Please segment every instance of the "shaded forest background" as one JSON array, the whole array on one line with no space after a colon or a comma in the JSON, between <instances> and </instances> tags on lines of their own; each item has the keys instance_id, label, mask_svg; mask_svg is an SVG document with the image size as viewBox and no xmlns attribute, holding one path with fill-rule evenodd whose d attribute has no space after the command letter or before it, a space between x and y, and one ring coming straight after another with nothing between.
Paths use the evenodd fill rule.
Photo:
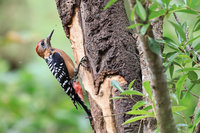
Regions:
<instances>
[{"instance_id":1,"label":"shaded forest background","mask_svg":"<svg viewBox=\"0 0 200 133\"><path fill-rule=\"evenodd\" d=\"M50 133L67 133L87 133L92 132L88 121L85 117L85 113L81 110L77 111L74 107L70 99L68 98L50 72L45 62L38 57L35 51L35 46L39 40L47 36L52 29L55 29L55 33L52 39L52 46L62 49L72 57L72 53L69 42L65 36L56 8L55 0L12 0L1 0L0 3L0 118L0 133L19 133L23 132L36 133L34 132L43 133L47 132ZM188 95L182 102L189 108L182 112L187 116L193 115L197 100L192 95ZM186 21L189 26L193 26L196 19L194 15L183 13L177 13L181 21ZM172 26L166 21L164 21L164 27L163 31L165 36L176 39L176 35ZM200 95L200 91L198 91L199 85L197 85L192 89L195 94ZM196 6L200 6L200 2L198 3L192 3ZM164 53L170 51L166 47ZM170 20L174 20L173 16L171 16ZM175 117L175 118L176 122L180 119ZM181 0L177 1L176 2L181 4ZM169 72L167 72L167 76L170 77ZM130 16L128 9L127 11L128 16ZM198 44L199 40L195 42Z\"/></svg>"}]
</instances>

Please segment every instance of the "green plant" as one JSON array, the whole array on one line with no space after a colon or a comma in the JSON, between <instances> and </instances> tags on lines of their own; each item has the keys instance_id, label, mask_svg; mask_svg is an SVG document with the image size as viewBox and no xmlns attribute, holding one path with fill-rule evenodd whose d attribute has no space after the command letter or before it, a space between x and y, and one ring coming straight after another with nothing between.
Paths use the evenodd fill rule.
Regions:
<instances>
[{"instance_id":1,"label":"green plant","mask_svg":"<svg viewBox=\"0 0 200 133\"><path fill-rule=\"evenodd\" d=\"M143 82L143 87L145 88L146 94L146 95L138 91L133 89L134 79L129 85L128 90L126 90L120 86L119 82L117 81L112 80L111 83L111 85L121 92L119 97L114 97L110 99L130 98L134 98L134 95L143 96L144 99L148 99L144 101L144 100L139 101L135 104L133 105L131 110L127 112L125 113L127 114L136 116L132 118L123 123L126 124L140 120L145 119L143 118L154 117L156 118L156 112L155 101L149 81L147 81ZM173 113L177 113L181 111L186 109L186 107L182 106L173 106L172 109Z\"/></svg>"}]
</instances>

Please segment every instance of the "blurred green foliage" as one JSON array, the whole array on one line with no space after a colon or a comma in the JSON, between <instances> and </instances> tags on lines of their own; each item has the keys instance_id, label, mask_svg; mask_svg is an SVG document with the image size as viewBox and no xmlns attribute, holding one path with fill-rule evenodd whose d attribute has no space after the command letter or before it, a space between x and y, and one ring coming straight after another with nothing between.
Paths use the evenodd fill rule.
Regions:
<instances>
[{"instance_id":1,"label":"blurred green foliage","mask_svg":"<svg viewBox=\"0 0 200 133\"><path fill-rule=\"evenodd\" d=\"M56 80L50 72L44 60L37 56L35 51L35 47L38 41L47 36L52 29L55 29L55 33L52 39L52 45L62 49L72 57L72 53L69 42L65 36L60 19L57 12L55 0L1 0L0 3L0 74L0 133L46 133L44 132L53 133L89 133L91 130L88 119L85 119L86 115L82 109L76 110L73 104L69 98L64 92Z\"/></svg>"}]
</instances>

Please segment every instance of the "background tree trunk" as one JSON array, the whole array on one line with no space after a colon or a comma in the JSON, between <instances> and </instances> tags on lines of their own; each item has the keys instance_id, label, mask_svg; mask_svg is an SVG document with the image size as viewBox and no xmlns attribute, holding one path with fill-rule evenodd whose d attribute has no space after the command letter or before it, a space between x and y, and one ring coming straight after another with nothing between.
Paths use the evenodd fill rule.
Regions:
<instances>
[{"instance_id":1,"label":"background tree trunk","mask_svg":"<svg viewBox=\"0 0 200 133\"><path fill-rule=\"evenodd\" d=\"M123 0L119 0L115 4L105 11L103 9L109 0L84 0L80 1L70 0L56 0L58 10L66 35L70 39L76 64L78 63L83 56L87 56L89 60L89 71L81 67L80 74L81 79L87 93L93 118L92 127L93 125L94 132L101 133L135 133L143 130L140 121L125 125L121 124L132 116L124 114L125 112L129 111L134 103L139 100L142 100L142 97L134 96L135 101L130 99L126 99L110 100L111 97L117 96L121 93L110 85L111 80L118 80L122 86L127 89L128 83L135 79L134 89L142 91L142 78L139 57L136 45L136 41L133 37L132 31L125 28L130 25L129 24L127 16L125 12Z\"/></svg>"}]
</instances>

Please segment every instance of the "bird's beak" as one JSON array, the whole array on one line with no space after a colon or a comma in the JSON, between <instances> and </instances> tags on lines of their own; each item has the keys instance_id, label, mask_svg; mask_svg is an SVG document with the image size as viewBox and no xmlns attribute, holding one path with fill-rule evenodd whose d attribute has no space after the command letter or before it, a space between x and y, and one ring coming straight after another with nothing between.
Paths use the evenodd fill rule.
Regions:
<instances>
[{"instance_id":1,"label":"bird's beak","mask_svg":"<svg viewBox=\"0 0 200 133\"><path fill-rule=\"evenodd\" d=\"M50 41L54 31L54 29L53 29L46 39L48 44L51 45Z\"/></svg>"}]
</instances>

